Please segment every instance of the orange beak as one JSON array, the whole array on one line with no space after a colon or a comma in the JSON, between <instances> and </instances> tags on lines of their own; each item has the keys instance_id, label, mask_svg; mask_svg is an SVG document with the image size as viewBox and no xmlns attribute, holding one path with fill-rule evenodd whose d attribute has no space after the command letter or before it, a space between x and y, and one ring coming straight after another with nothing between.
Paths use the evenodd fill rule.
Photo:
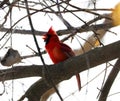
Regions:
<instances>
[{"instance_id":1,"label":"orange beak","mask_svg":"<svg viewBox=\"0 0 120 101\"><path fill-rule=\"evenodd\" d=\"M47 39L47 35L45 33L43 36L42 34L42 39L46 40Z\"/></svg>"},{"instance_id":2,"label":"orange beak","mask_svg":"<svg viewBox=\"0 0 120 101\"><path fill-rule=\"evenodd\" d=\"M47 34L44 34L42 37L42 39L44 39L45 43L48 38Z\"/></svg>"}]
</instances>

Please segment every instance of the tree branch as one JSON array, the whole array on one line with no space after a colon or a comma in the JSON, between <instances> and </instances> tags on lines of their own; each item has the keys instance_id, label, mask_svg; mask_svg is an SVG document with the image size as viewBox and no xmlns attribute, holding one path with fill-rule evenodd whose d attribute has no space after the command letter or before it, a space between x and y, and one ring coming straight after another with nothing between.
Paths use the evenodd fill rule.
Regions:
<instances>
[{"instance_id":1,"label":"tree branch","mask_svg":"<svg viewBox=\"0 0 120 101\"><path fill-rule=\"evenodd\" d=\"M79 56L74 57L67 60L61 63L54 65L48 66L49 68L49 70L51 74L52 79L53 79L55 84L57 84L62 81L68 79L72 76L75 75L75 74L88 69L89 67L89 69L93 67L109 61L114 59L120 56L120 51L119 53L120 45L120 41L119 41L117 42L116 42L112 44L102 47L97 48L86 53ZM44 93L49 89L51 88L51 84L50 86L48 81L47 84L44 79L40 79L42 80L39 80L30 87L27 91L24 96L24 99L26 96L29 100L27 101L39 101L39 100ZM86 59L87 56L87 61Z\"/></svg>"},{"instance_id":2,"label":"tree branch","mask_svg":"<svg viewBox=\"0 0 120 101\"><path fill-rule=\"evenodd\" d=\"M95 30L105 29L109 29L109 28L113 27L112 22L111 23L101 24L88 26L82 25L85 27L79 27L72 29L67 30L69 29L65 29L57 31L58 35L63 35L71 33L69 32L74 32L74 30L78 29L76 30L80 33L84 32L91 31L94 29ZM22 34L32 35L31 30L29 30L15 29L16 30L12 29L14 30L14 34L19 34L17 33ZM35 34L38 35L42 35L47 32L43 31L39 31L35 30ZM2 32L7 32L9 30L10 32L10 28L6 28L2 27L0 30Z\"/></svg>"},{"instance_id":3,"label":"tree branch","mask_svg":"<svg viewBox=\"0 0 120 101\"><path fill-rule=\"evenodd\" d=\"M57 84L62 81L68 79L75 74L91 68L93 68L93 67L109 61L118 58L120 55L120 51L119 53L120 47L120 41L116 42L105 46L103 47L99 47L92 50L81 55L73 57L65 61L55 65L51 65L47 66L51 74L52 79L53 79L55 84ZM15 79L19 78L35 76L42 76L42 70L43 66L33 65L31 66L17 66L13 68L4 70L1 70L0 77L0 81L7 80L15 78ZM37 98L41 98L39 97L49 89L52 87L49 85L49 81L46 83L44 79L41 80L39 80L34 84L32 85L24 96L24 97L28 97L28 98L35 94L38 95L36 94L40 95L35 97ZM44 85L45 88L41 87ZM39 87L39 90L34 90L37 89L38 89ZM14 78L13 76L14 73Z\"/></svg>"},{"instance_id":4,"label":"tree branch","mask_svg":"<svg viewBox=\"0 0 120 101\"><path fill-rule=\"evenodd\" d=\"M92 50L81 55L74 57L71 58L65 61L55 65L51 65L47 66L51 74L52 79L53 79L55 84L57 84L62 81L68 79L75 74L94 67L95 66L96 66L114 59L118 58L120 55L120 51L119 53L120 47L120 41L116 42L105 46L103 47L99 47ZM15 66L14 68L3 70L1 70L0 77L0 81L13 79L13 78L17 79L18 78L28 77L35 76L42 76L42 70L43 66L36 65L32 65L30 66ZM46 83L44 79L40 79L42 80L39 80L30 87L27 91L23 97L23 98L28 97L26 98L30 99L29 101L33 101L31 99L33 99L30 97L34 97L38 100L33 100L35 101L39 101L40 97L49 89L52 87L50 85ZM14 73L14 77L13 75Z\"/></svg>"},{"instance_id":5,"label":"tree branch","mask_svg":"<svg viewBox=\"0 0 120 101\"><path fill-rule=\"evenodd\" d=\"M106 101L108 95L111 87L116 77L119 72L120 68L120 58L119 58L111 71L107 79L103 88L102 87L100 98L99 96L99 101Z\"/></svg>"},{"instance_id":6,"label":"tree branch","mask_svg":"<svg viewBox=\"0 0 120 101\"><path fill-rule=\"evenodd\" d=\"M58 64L52 65L47 66L51 74L52 78L62 81L62 80L70 78L71 76L75 74L94 67L95 66L99 65L106 62L110 61L119 57L120 55L120 51L119 53L120 47L120 41L118 41L111 44L107 45L103 47L99 47L85 53L81 55L73 57L65 61ZM32 65L28 66L14 66L13 68L2 70L0 70L0 81L5 80L17 79L26 77L37 76L42 76L42 70L43 66L41 65ZM89 68L88 65L86 63L86 60L89 64ZM87 56L87 61L86 59ZM59 79L62 78L61 80Z\"/></svg>"},{"instance_id":7,"label":"tree branch","mask_svg":"<svg viewBox=\"0 0 120 101\"><path fill-rule=\"evenodd\" d=\"M0 70L0 81L4 81L14 79L24 78L28 77L41 76L42 76L42 70L43 66L37 65L31 65L29 66L15 66L12 68L8 69Z\"/></svg>"}]
</instances>

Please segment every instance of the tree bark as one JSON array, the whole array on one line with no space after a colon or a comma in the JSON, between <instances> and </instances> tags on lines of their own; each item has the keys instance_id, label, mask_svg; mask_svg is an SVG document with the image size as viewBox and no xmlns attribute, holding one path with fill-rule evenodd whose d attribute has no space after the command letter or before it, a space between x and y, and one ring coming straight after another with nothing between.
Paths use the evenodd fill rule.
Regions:
<instances>
[{"instance_id":1,"label":"tree bark","mask_svg":"<svg viewBox=\"0 0 120 101\"><path fill-rule=\"evenodd\" d=\"M103 87L101 91L101 94L99 98L99 101L106 101L108 95L111 87L116 77L119 72L120 68L120 58L119 58L114 66L111 71Z\"/></svg>"},{"instance_id":2,"label":"tree bark","mask_svg":"<svg viewBox=\"0 0 120 101\"><path fill-rule=\"evenodd\" d=\"M119 49L120 51L120 41L116 42L105 46L103 47L99 47L85 53L81 55L73 57L63 62L53 65L51 65L47 66L48 69L53 80L55 84L57 84L62 81L70 78L74 75L85 70L89 69L106 62L110 61L114 59L119 58L120 54ZM4 70L1 70L0 76L1 80L0 78L1 81L9 80L14 78L15 79L26 77L37 76L43 76L42 70L43 66L33 65L29 66L17 66L13 68ZM49 89L53 87L49 84L49 81L47 81L43 78L42 78L32 85L25 94L23 98L27 97L29 100L30 101L31 101L31 99L35 97L37 99L33 101L39 101L40 97ZM35 95L37 96L34 96Z\"/></svg>"},{"instance_id":3,"label":"tree bark","mask_svg":"<svg viewBox=\"0 0 120 101\"><path fill-rule=\"evenodd\" d=\"M94 29L95 30L99 30L104 29L105 30L110 28L113 27L112 22L109 22L109 23L94 25L89 26L83 25L82 27L78 27L73 29L68 29L70 30L66 29L57 31L57 33L59 36L68 34L75 31L77 29L78 32L80 33L84 32L91 31ZM27 35L25 34L29 35L32 35L31 30L20 30L22 29L18 30L20 29L15 29L15 30L14 33L12 34L22 34ZM7 33L11 31L12 30L14 30L14 29L9 28L5 28L3 26L0 30L2 32L7 32ZM35 30L35 35L42 35L47 32L43 31L39 31Z\"/></svg>"},{"instance_id":4,"label":"tree bark","mask_svg":"<svg viewBox=\"0 0 120 101\"><path fill-rule=\"evenodd\" d=\"M101 64L112 60L118 58L120 54L119 49L120 51L120 41L116 41L118 42L115 42L111 44L107 45L103 47L99 47L85 53L81 55L73 57L65 61L55 65L49 65L47 66L52 76L56 78L58 77L59 78L58 76L59 76L63 77L62 76L66 77L65 76L69 78L73 75L75 74L91 68L93 68L93 67ZM23 78L28 77L37 76L41 76L42 78L42 70L43 66L41 65L29 65L27 66L15 66L12 68L8 69L0 70L0 81L7 80ZM58 75L59 73L61 75Z\"/></svg>"}]
</instances>

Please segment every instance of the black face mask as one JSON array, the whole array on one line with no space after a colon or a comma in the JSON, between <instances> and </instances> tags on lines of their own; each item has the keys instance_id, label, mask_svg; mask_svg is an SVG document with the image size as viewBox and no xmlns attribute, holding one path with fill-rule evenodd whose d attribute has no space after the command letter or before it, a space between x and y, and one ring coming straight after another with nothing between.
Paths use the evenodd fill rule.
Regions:
<instances>
[{"instance_id":1,"label":"black face mask","mask_svg":"<svg viewBox=\"0 0 120 101\"><path fill-rule=\"evenodd\" d=\"M48 44L50 40L51 36L51 35L48 34L46 39L44 40L45 44Z\"/></svg>"}]
</instances>

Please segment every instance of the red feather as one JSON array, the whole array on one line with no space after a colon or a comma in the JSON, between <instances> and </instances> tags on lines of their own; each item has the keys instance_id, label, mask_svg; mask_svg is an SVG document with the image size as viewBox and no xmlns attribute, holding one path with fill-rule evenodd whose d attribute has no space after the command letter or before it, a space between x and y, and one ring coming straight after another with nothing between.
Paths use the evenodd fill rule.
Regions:
<instances>
[{"instance_id":1,"label":"red feather","mask_svg":"<svg viewBox=\"0 0 120 101\"><path fill-rule=\"evenodd\" d=\"M67 45L61 42L58 37L56 32L54 31L52 27L51 27L47 33L43 36L43 38L46 43L45 47L47 52L48 52L49 55L54 64L61 62L73 56L75 56L75 55L71 48ZM80 76L79 74L76 74L76 77L78 85L79 91L81 89L81 85Z\"/></svg>"}]
</instances>

